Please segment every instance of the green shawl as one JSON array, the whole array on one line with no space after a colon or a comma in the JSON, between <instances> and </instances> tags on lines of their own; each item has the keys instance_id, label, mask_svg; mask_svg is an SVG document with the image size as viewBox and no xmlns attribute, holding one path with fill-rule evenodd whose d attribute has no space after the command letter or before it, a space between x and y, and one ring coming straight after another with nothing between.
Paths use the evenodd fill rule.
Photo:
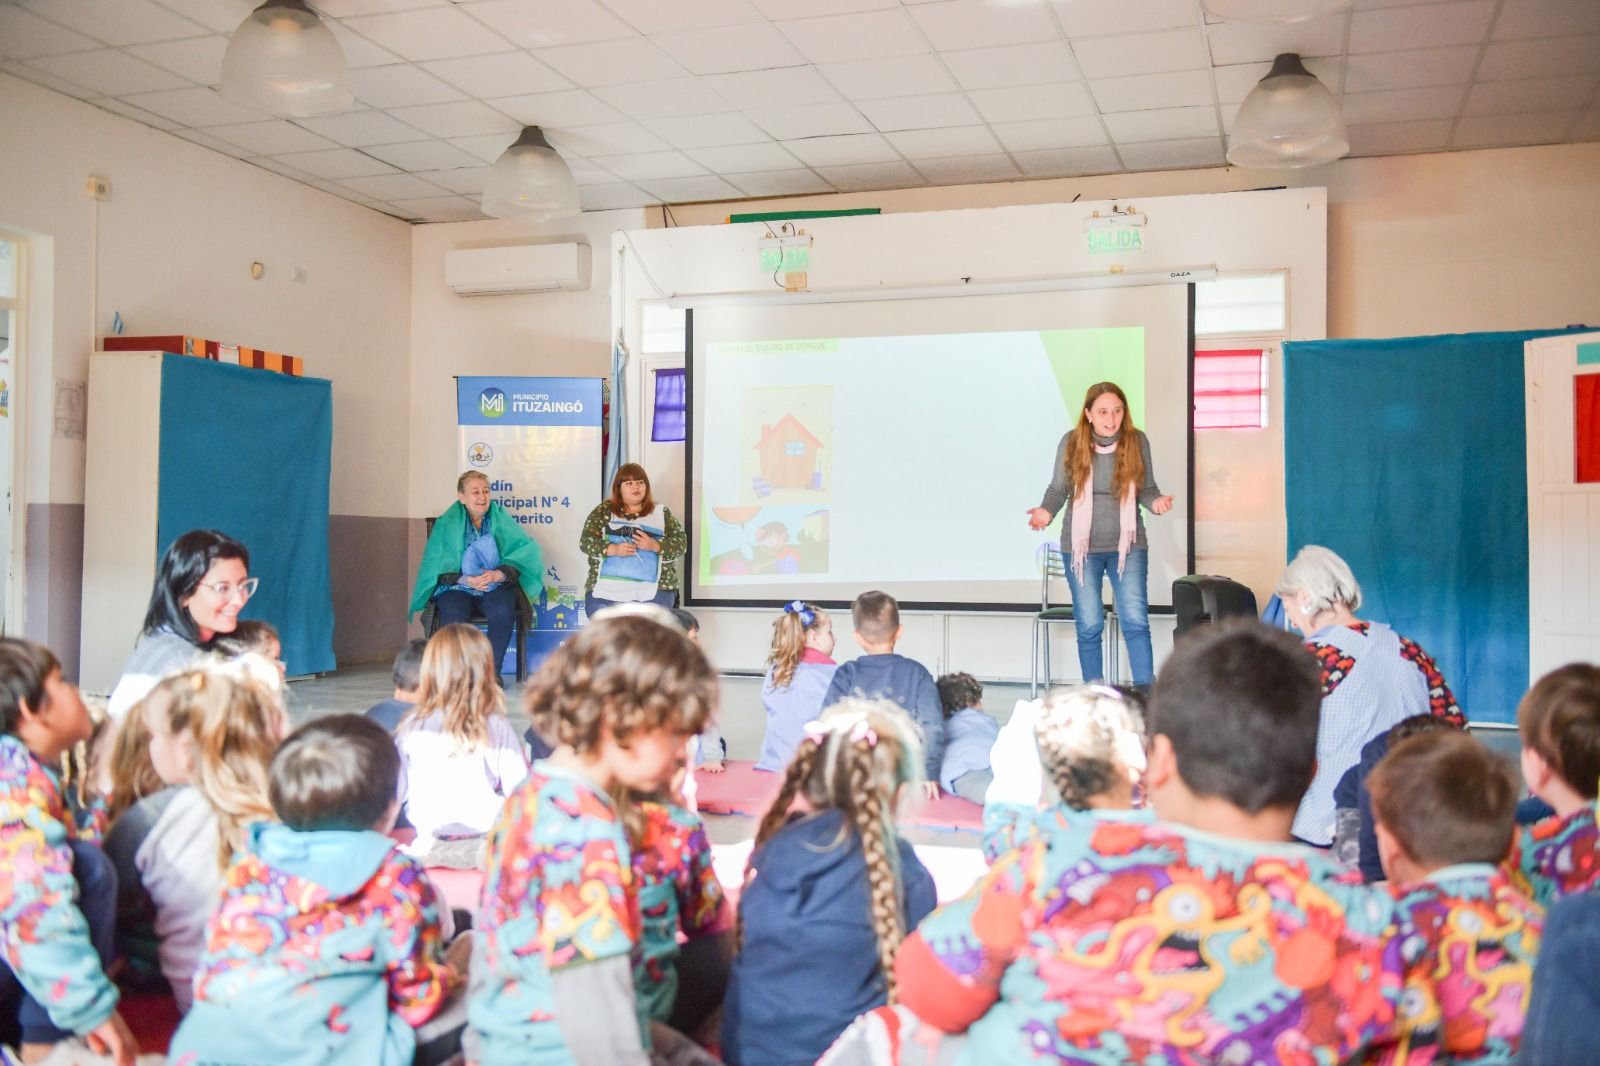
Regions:
<instances>
[{"instance_id":1,"label":"green shawl","mask_svg":"<svg viewBox=\"0 0 1600 1066\"><path fill-rule=\"evenodd\" d=\"M459 572L465 550L468 512L458 500L437 519L426 544L409 610L413 614L425 608L433 596L441 575ZM542 558L539 547L498 503L491 502L485 517L502 561L516 568L519 575L519 583L531 603L537 603L544 581Z\"/></svg>"}]
</instances>

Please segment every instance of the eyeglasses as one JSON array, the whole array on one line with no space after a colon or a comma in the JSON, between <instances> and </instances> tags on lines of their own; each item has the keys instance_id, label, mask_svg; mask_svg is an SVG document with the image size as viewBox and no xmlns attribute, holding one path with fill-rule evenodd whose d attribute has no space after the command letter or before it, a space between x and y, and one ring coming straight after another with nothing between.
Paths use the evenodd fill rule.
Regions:
<instances>
[{"instance_id":1,"label":"eyeglasses","mask_svg":"<svg viewBox=\"0 0 1600 1066\"><path fill-rule=\"evenodd\" d=\"M260 579L252 576L237 584L227 582L213 583L199 582L198 586L209 590L224 600L229 600L236 594L240 595L244 600L248 600L258 588Z\"/></svg>"}]
</instances>

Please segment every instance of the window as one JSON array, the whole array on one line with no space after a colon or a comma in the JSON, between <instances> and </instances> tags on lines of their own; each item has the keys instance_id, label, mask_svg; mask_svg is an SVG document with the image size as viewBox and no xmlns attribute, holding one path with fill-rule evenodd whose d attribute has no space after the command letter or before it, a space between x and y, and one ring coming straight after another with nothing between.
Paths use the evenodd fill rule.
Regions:
<instances>
[{"instance_id":1,"label":"window","mask_svg":"<svg viewBox=\"0 0 1600 1066\"><path fill-rule=\"evenodd\" d=\"M1193 426L1195 430L1264 428L1267 423L1267 351L1259 346L1195 351Z\"/></svg>"},{"instance_id":2,"label":"window","mask_svg":"<svg viewBox=\"0 0 1600 1066\"><path fill-rule=\"evenodd\" d=\"M1195 285L1195 336L1240 335L1282 335L1286 328L1286 282L1284 273L1259 275L1222 276L1211 282L1200 282Z\"/></svg>"},{"instance_id":3,"label":"window","mask_svg":"<svg viewBox=\"0 0 1600 1066\"><path fill-rule=\"evenodd\" d=\"M651 436L651 442L681 442L685 440L686 402L685 372L682 367L654 370L654 400Z\"/></svg>"},{"instance_id":4,"label":"window","mask_svg":"<svg viewBox=\"0 0 1600 1066\"><path fill-rule=\"evenodd\" d=\"M799 441L790 441L785 444L785 455L789 457L803 457L805 453L805 447L803 442Z\"/></svg>"}]
</instances>

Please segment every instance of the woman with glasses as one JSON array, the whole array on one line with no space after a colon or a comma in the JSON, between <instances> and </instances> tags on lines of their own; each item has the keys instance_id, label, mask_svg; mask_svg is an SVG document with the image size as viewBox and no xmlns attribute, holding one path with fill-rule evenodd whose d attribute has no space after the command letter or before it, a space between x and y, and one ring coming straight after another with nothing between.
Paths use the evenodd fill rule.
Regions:
<instances>
[{"instance_id":1,"label":"woman with glasses","mask_svg":"<svg viewBox=\"0 0 1600 1066\"><path fill-rule=\"evenodd\" d=\"M115 721L149 692L162 676L185 667L203 655L206 646L216 635L230 633L237 627L239 613L259 585L259 578L249 577L249 553L243 544L215 530L193 530L177 538L162 557L142 630L129 661L111 695L108 710Z\"/></svg>"}]
</instances>

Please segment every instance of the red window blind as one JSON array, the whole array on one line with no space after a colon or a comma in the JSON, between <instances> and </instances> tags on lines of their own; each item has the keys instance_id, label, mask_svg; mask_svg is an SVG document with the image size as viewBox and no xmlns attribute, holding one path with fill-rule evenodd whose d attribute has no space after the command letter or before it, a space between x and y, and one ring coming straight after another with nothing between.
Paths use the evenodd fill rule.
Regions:
<instances>
[{"instance_id":1,"label":"red window blind","mask_svg":"<svg viewBox=\"0 0 1600 1066\"><path fill-rule=\"evenodd\" d=\"M1266 425L1267 407L1266 356L1261 348L1196 351L1193 425L1196 430L1261 428Z\"/></svg>"}]
</instances>

